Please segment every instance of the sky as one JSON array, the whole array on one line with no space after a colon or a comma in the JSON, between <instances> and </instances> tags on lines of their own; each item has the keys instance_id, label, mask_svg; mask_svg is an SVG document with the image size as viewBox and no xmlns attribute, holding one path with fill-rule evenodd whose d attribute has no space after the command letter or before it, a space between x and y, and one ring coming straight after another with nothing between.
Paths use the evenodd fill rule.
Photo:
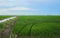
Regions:
<instances>
[{"instance_id":1,"label":"sky","mask_svg":"<svg viewBox=\"0 0 60 38\"><path fill-rule=\"evenodd\" d=\"M0 15L60 15L60 0L0 0Z\"/></svg>"}]
</instances>

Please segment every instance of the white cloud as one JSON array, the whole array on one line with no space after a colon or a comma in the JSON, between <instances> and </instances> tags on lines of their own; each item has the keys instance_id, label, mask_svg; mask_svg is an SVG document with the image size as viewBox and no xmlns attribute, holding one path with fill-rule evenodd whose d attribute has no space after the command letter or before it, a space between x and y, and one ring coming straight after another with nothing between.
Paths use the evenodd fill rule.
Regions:
<instances>
[{"instance_id":1,"label":"white cloud","mask_svg":"<svg viewBox=\"0 0 60 38\"><path fill-rule=\"evenodd\" d=\"M33 2L39 3L37 2L42 3L51 3L57 0L0 0L1 4L0 2L0 6L18 6L16 5L20 6L18 5L22 6L33 5L30 3L35 3Z\"/></svg>"},{"instance_id":2,"label":"white cloud","mask_svg":"<svg viewBox=\"0 0 60 38\"><path fill-rule=\"evenodd\" d=\"M9 10L20 10L21 11L21 10L33 10L33 11L36 11L36 10L33 10L32 8L26 8L26 6L29 6L30 5L31 7L33 7L34 3L35 5L40 5L41 4L43 5L43 4L49 4L49 3L52 3L52 4L58 0L0 0L1 3L0 3L0 6L8 6L9 7L9 6L21 6L21 7L13 7L13 8L0 9L0 11L1 13L0 14L28 14L28 13L10 13L10 12L8 12ZM37 6L35 6L34 8L36 7L37 8ZM43 3L43 4L42 4ZM25 6L25 7L24 6ZM38 11L38 10L37 11Z\"/></svg>"},{"instance_id":3,"label":"white cloud","mask_svg":"<svg viewBox=\"0 0 60 38\"><path fill-rule=\"evenodd\" d=\"M0 0L0 2L5 1L7 0Z\"/></svg>"},{"instance_id":4,"label":"white cloud","mask_svg":"<svg viewBox=\"0 0 60 38\"><path fill-rule=\"evenodd\" d=\"M8 4L6 4L0 3L0 6L8 6Z\"/></svg>"},{"instance_id":5,"label":"white cloud","mask_svg":"<svg viewBox=\"0 0 60 38\"><path fill-rule=\"evenodd\" d=\"M15 1L13 0L0 0L0 2L9 1Z\"/></svg>"},{"instance_id":6,"label":"white cloud","mask_svg":"<svg viewBox=\"0 0 60 38\"><path fill-rule=\"evenodd\" d=\"M0 0L0 6L14 6L16 1L14 0Z\"/></svg>"},{"instance_id":7,"label":"white cloud","mask_svg":"<svg viewBox=\"0 0 60 38\"><path fill-rule=\"evenodd\" d=\"M9 10L33 10L31 8L19 7L16 7L12 8L7 9Z\"/></svg>"},{"instance_id":8,"label":"white cloud","mask_svg":"<svg viewBox=\"0 0 60 38\"><path fill-rule=\"evenodd\" d=\"M24 10L33 10L31 8L19 7L12 7L14 8L10 8L0 9L0 11L9 11L12 10L10 11L17 10L21 10L19 11Z\"/></svg>"},{"instance_id":9,"label":"white cloud","mask_svg":"<svg viewBox=\"0 0 60 38\"><path fill-rule=\"evenodd\" d=\"M14 6L14 4L8 3L2 3L4 2L0 3L0 6L10 6L8 7L13 6Z\"/></svg>"},{"instance_id":10,"label":"white cloud","mask_svg":"<svg viewBox=\"0 0 60 38\"><path fill-rule=\"evenodd\" d=\"M14 12L8 12L10 11L6 12L0 12L0 15L32 15L32 12L28 12L30 13L26 12L16 12L18 13Z\"/></svg>"},{"instance_id":11,"label":"white cloud","mask_svg":"<svg viewBox=\"0 0 60 38\"><path fill-rule=\"evenodd\" d=\"M33 13L22 12L16 13L18 12L11 12L14 10L14 11L17 10L21 10L19 11L24 10L28 10L26 11L31 10L33 10L31 8L19 7L16 7L12 8L0 9L0 15L29 15L30 14L31 15ZM12 10L12 11L8 11L11 10Z\"/></svg>"},{"instance_id":12,"label":"white cloud","mask_svg":"<svg viewBox=\"0 0 60 38\"><path fill-rule=\"evenodd\" d=\"M15 0L0 0L0 2L6 2L13 1Z\"/></svg>"}]
</instances>

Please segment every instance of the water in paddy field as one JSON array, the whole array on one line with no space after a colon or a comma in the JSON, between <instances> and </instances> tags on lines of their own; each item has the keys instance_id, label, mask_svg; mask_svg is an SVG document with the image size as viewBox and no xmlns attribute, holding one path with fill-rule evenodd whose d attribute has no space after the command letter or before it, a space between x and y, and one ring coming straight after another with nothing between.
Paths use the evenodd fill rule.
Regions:
<instances>
[{"instance_id":1,"label":"water in paddy field","mask_svg":"<svg viewBox=\"0 0 60 38\"><path fill-rule=\"evenodd\" d=\"M11 19L16 18L16 15L15 17L11 17L3 20L0 20L0 23L7 21Z\"/></svg>"}]
</instances>

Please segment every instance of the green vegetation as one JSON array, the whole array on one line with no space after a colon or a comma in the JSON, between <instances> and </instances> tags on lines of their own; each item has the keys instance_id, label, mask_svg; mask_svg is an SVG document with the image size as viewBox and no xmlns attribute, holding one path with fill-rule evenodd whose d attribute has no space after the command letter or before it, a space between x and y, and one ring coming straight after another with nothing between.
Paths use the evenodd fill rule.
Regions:
<instances>
[{"instance_id":1,"label":"green vegetation","mask_svg":"<svg viewBox=\"0 0 60 38\"><path fill-rule=\"evenodd\" d=\"M11 34L12 34L12 38L14 38L16 34L17 35L17 38L60 38L60 16L17 16L17 21L14 26L13 29L11 30L12 32ZM12 22L14 19L13 20L7 21L8 22L0 23L0 31L5 29L8 28L8 25L13 22ZM9 16L7 16L8 18ZM1 17L0 17L1 18ZM16 20L16 19L15 19Z\"/></svg>"},{"instance_id":2,"label":"green vegetation","mask_svg":"<svg viewBox=\"0 0 60 38\"><path fill-rule=\"evenodd\" d=\"M14 22L14 19L10 20L2 23L0 23L0 31L4 29L8 28L8 27L13 20Z\"/></svg>"},{"instance_id":3,"label":"green vegetation","mask_svg":"<svg viewBox=\"0 0 60 38\"><path fill-rule=\"evenodd\" d=\"M4 29L9 25L12 20L8 21L5 22L1 23L0 24L0 31ZM0 20L2 20L6 18L13 17L11 16L0 16Z\"/></svg>"},{"instance_id":4,"label":"green vegetation","mask_svg":"<svg viewBox=\"0 0 60 38\"><path fill-rule=\"evenodd\" d=\"M12 19L11 19L4 22L0 23L0 38L9 38L11 33L11 30L13 26L16 21L16 18ZM7 18L9 17L8 15ZM5 17L5 16L4 15L4 17ZM1 18L1 17L0 16L0 18Z\"/></svg>"},{"instance_id":5,"label":"green vegetation","mask_svg":"<svg viewBox=\"0 0 60 38\"><path fill-rule=\"evenodd\" d=\"M26 37L27 38L27 37L36 38L38 37L38 38L48 38L49 37L49 38L60 38L60 16L19 16L17 17L18 19L14 27L13 30L12 30L13 34L16 34L19 37L20 36L21 37L22 36L24 38ZM28 36L26 37L26 36Z\"/></svg>"},{"instance_id":6,"label":"green vegetation","mask_svg":"<svg viewBox=\"0 0 60 38\"><path fill-rule=\"evenodd\" d=\"M4 20L3 19L11 17L12 16L0 16L0 20Z\"/></svg>"}]
</instances>

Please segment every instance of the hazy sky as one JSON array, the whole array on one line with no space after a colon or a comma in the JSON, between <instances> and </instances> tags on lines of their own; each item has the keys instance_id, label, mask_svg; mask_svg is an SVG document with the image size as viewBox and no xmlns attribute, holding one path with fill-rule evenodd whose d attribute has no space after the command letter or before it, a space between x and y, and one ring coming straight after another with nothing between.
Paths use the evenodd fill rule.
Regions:
<instances>
[{"instance_id":1,"label":"hazy sky","mask_svg":"<svg viewBox=\"0 0 60 38\"><path fill-rule=\"evenodd\" d=\"M60 15L60 0L0 0L0 15Z\"/></svg>"}]
</instances>

